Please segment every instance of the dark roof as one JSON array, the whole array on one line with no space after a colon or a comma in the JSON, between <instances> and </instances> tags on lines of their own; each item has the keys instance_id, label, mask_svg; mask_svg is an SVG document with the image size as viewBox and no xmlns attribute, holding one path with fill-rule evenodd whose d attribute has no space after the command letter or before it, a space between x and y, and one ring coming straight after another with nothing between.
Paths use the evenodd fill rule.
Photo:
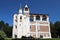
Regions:
<instances>
[{"instance_id":1,"label":"dark roof","mask_svg":"<svg viewBox=\"0 0 60 40\"><path fill-rule=\"evenodd\" d=\"M48 14L36 13L30 13L30 15L48 15Z\"/></svg>"}]
</instances>

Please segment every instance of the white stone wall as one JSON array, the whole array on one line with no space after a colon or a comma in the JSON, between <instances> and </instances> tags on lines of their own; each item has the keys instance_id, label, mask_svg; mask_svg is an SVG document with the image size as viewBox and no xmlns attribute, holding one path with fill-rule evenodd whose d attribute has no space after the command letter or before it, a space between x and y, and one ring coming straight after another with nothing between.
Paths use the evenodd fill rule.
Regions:
<instances>
[{"instance_id":1,"label":"white stone wall","mask_svg":"<svg viewBox=\"0 0 60 40\"><path fill-rule=\"evenodd\" d=\"M23 19L23 14L18 14L18 19L17 20L18 20L17 29L19 30L17 32L18 33L17 38L21 38L21 37L23 34L22 34L22 27L23 27L23 23L22 22L20 22L20 16L22 16L22 19ZM22 21L23 21L23 20Z\"/></svg>"},{"instance_id":2,"label":"white stone wall","mask_svg":"<svg viewBox=\"0 0 60 40\"><path fill-rule=\"evenodd\" d=\"M14 14L13 19L13 29L12 38L15 38L15 35L17 35L17 31L16 33L17 30L15 26L16 24L17 26L17 22L15 21L17 18L16 19L17 15L18 14Z\"/></svg>"}]
</instances>

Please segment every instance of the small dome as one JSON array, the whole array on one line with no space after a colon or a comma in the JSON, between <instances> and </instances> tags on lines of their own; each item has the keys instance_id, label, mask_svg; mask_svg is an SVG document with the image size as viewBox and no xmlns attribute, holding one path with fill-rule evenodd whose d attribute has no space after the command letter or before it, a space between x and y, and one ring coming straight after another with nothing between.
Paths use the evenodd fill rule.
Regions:
<instances>
[{"instance_id":1,"label":"small dome","mask_svg":"<svg viewBox=\"0 0 60 40\"><path fill-rule=\"evenodd\" d=\"M23 14L22 13L22 8L20 8L19 11L19 13Z\"/></svg>"}]
</instances>

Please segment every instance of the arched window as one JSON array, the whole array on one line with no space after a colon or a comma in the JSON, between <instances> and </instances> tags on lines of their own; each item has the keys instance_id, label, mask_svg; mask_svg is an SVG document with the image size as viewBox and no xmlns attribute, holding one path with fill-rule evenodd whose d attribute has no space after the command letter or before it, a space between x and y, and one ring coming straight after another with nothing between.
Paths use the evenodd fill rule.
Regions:
<instances>
[{"instance_id":1,"label":"arched window","mask_svg":"<svg viewBox=\"0 0 60 40\"><path fill-rule=\"evenodd\" d=\"M30 16L30 21L34 21L34 17L32 16Z\"/></svg>"},{"instance_id":2,"label":"arched window","mask_svg":"<svg viewBox=\"0 0 60 40\"><path fill-rule=\"evenodd\" d=\"M22 22L22 16L20 16L20 22Z\"/></svg>"},{"instance_id":3,"label":"arched window","mask_svg":"<svg viewBox=\"0 0 60 40\"><path fill-rule=\"evenodd\" d=\"M16 18L17 20L17 15Z\"/></svg>"},{"instance_id":4,"label":"arched window","mask_svg":"<svg viewBox=\"0 0 60 40\"><path fill-rule=\"evenodd\" d=\"M48 20L47 19L46 15L43 15L42 20L44 21Z\"/></svg>"},{"instance_id":5,"label":"arched window","mask_svg":"<svg viewBox=\"0 0 60 40\"><path fill-rule=\"evenodd\" d=\"M40 16L38 14L36 17L36 20L40 20Z\"/></svg>"},{"instance_id":6,"label":"arched window","mask_svg":"<svg viewBox=\"0 0 60 40\"><path fill-rule=\"evenodd\" d=\"M25 11L28 11L28 8L26 6Z\"/></svg>"},{"instance_id":7,"label":"arched window","mask_svg":"<svg viewBox=\"0 0 60 40\"><path fill-rule=\"evenodd\" d=\"M15 18L15 22L17 22L17 15Z\"/></svg>"},{"instance_id":8,"label":"arched window","mask_svg":"<svg viewBox=\"0 0 60 40\"><path fill-rule=\"evenodd\" d=\"M20 16L20 19L22 19L22 16Z\"/></svg>"}]
</instances>

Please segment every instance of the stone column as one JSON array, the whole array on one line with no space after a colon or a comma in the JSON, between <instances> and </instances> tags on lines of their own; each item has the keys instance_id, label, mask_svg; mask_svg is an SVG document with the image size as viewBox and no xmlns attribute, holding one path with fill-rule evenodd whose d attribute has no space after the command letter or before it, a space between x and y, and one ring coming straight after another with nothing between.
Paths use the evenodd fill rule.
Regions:
<instances>
[{"instance_id":1,"label":"stone column","mask_svg":"<svg viewBox=\"0 0 60 40\"><path fill-rule=\"evenodd\" d=\"M42 14L40 17L40 21L42 21Z\"/></svg>"},{"instance_id":2,"label":"stone column","mask_svg":"<svg viewBox=\"0 0 60 40\"><path fill-rule=\"evenodd\" d=\"M34 21L36 21L36 16L34 14Z\"/></svg>"},{"instance_id":3,"label":"stone column","mask_svg":"<svg viewBox=\"0 0 60 40\"><path fill-rule=\"evenodd\" d=\"M47 15L47 21L49 21L49 17Z\"/></svg>"}]
</instances>

